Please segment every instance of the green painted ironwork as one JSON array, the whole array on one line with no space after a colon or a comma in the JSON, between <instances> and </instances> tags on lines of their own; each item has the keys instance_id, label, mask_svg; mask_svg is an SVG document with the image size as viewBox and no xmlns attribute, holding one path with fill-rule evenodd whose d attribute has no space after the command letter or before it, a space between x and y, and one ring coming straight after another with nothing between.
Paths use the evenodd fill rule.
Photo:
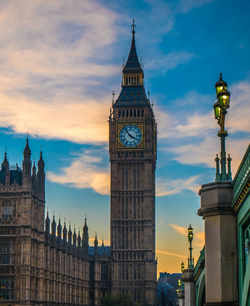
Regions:
<instances>
[{"instance_id":1,"label":"green painted ironwork","mask_svg":"<svg viewBox=\"0 0 250 306\"><path fill-rule=\"evenodd\" d=\"M249 185L250 177L250 144L243 158L239 168L236 174L234 179L233 190L234 193L233 206L236 204L239 199L239 196L242 192L245 186L246 187L248 183ZM249 192L249 188L248 187L248 191L247 190L245 196L247 196L247 191L248 193ZM239 207L239 204L238 206L236 209L240 208Z\"/></svg>"},{"instance_id":2,"label":"green painted ironwork","mask_svg":"<svg viewBox=\"0 0 250 306\"><path fill-rule=\"evenodd\" d=\"M215 161L216 161L216 176L215 181L219 181L232 180L231 169L231 159L230 155L226 158L226 152L225 139L228 134L225 128L225 119L230 102L230 93L227 89L227 83L222 80L222 73L220 73L220 79L215 85L217 97L217 100L214 105L214 113L220 127L220 131L218 131L218 136L220 139L221 145L220 160L217 154Z\"/></svg>"},{"instance_id":3,"label":"green painted ironwork","mask_svg":"<svg viewBox=\"0 0 250 306\"><path fill-rule=\"evenodd\" d=\"M204 269L205 265L205 245L201 251L200 250L200 255L194 269L194 279L197 279L202 270Z\"/></svg>"},{"instance_id":4,"label":"green painted ironwork","mask_svg":"<svg viewBox=\"0 0 250 306\"><path fill-rule=\"evenodd\" d=\"M250 301L250 238L249 240L250 234L250 174L250 144L243 158L236 174L234 180L233 188L234 196L232 204L237 216L237 223L238 245L238 272L239 294L239 305L242 306L249 305Z\"/></svg>"},{"instance_id":5,"label":"green painted ironwork","mask_svg":"<svg viewBox=\"0 0 250 306\"><path fill-rule=\"evenodd\" d=\"M192 255L192 250L193 250L192 246L193 234L193 229L191 225L191 223L188 229L188 240L190 245L189 246L190 255L188 259L188 268L194 268L194 259Z\"/></svg>"},{"instance_id":6,"label":"green painted ironwork","mask_svg":"<svg viewBox=\"0 0 250 306\"><path fill-rule=\"evenodd\" d=\"M200 255L194 269L194 279L196 287L196 306L200 306L205 304L203 304L205 296L205 245L201 251L200 250Z\"/></svg>"}]
</instances>

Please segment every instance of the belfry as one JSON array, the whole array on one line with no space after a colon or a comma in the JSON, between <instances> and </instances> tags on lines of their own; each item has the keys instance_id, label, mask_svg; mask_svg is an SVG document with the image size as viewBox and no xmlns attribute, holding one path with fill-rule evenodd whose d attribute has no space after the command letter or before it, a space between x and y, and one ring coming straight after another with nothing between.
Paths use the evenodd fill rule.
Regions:
<instances>
[{"instance_id":1,"label":"belfry","mask_svg":"<svg viewBox=\"0 0 250 306\"><path fill-rule=\"evenodd\" d=\"M153 305L155 301L156 287L157 264L155 258L155 174L157 154L157 128L153 111L150 101L145 92L144 83L144 73L136 52L135 37L135 25L133 21L132 30L132 39L130 51L125 65L123 68L121 93L113 103L109 121L109 147L111 174L111 243L112 269L111 277L112 289L112 294L119 292L131 294L134 300L145 305Z\"/></svg>"}]
</instances>

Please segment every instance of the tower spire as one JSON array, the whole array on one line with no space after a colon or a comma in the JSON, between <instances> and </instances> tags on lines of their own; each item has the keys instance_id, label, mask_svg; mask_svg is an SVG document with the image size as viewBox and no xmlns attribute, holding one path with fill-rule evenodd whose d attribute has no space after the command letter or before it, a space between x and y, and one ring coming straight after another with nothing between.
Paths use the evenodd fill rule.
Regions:
<instances>
[{"instance_id":1,"label":"tower spire","mask_svg":"<svg viewBox=\"0 0 250 306\"><path fill-rule=\"evenodd\" d=\"M134 18L131 26L132 30L132 39L130 51L125 65L123 69L123 73L133 73L138 72L136 73L143 72L138 58L136 49L135 40L135 27Z\"/></svg>"}]
</instances>

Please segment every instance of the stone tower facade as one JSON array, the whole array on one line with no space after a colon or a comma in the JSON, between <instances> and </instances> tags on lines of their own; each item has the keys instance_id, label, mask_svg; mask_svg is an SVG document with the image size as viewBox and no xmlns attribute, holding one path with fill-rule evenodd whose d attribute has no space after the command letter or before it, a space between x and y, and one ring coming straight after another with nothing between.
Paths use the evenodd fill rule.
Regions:
<instances>
[{"instance_id":1,"label":"stone tower facade","mask_svg":"<svg viewBox=\"0 0 250 306\"><path fill-rule=\"evenodd\" d=\"M0 269L0 292L1 300L14 300L22 301L23 305L28 298L36 300L43 290L42 283L38 281L41 277L41 262L44 245L44 237L43 233L44 229L45 185L44 161L41 153L37 170L35 165L31 166L31 151L29 147L28 138L23 154L23 169L17 167L10 167L8 162L6 153L1 167L0 176L0 261L1 264ZM32 272L30 267L33 267Z\"/></svg>"},{"instance_id":2,"label":"stone tower facade","mask_svg":"<svg viewBox=\"0 0 250 306\"><path fill-rule=\"evenodd\" d=\"M135 33L133 24L132 29L132 41L129 55L123 70L121 91L117 100L113 102L109 122L109 147L111 174L111 255L113 260L112 271L112 293L121 292L130 294L138 302L144 305L151 305L155 303L156 286L157 264L155 258L155 174L157 154L157 128L152 108L149 99L146 95L144 85L144 73L137 55L135 43Z\"/></svg>"},{"instance_id":3,"label":"stone tower facade","mask_svg":"<svg viewBox=\"0 0 250 306\"><path fill-rule=\"evenodd\" d=\"M66 224L62 226L60 220L57 225L53 215L52 223L48 214L44 220L45 200L45 180L44 161L41 153L37 166L31 164L31 151L27 139L24 151L22 168L15 166L9 166L6 152L0 168L0 305L16 306L61 305L92 305L99 306L104 295L110 292L111 267L110 248L103 245L98 246L98 241L96 237L94 246L89 246L89 237L86 219L82 232L77 234L75 230L67 229Z\"/></svg>"}]
</instances>

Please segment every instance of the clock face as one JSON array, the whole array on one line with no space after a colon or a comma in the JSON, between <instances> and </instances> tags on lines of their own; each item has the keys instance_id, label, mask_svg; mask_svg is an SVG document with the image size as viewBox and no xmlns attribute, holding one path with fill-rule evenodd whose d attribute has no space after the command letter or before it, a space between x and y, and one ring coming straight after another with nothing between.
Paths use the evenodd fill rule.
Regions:
<instances>
[{"instance_id":1,"label":"clock face","mask_svg":"<svg viewBox=\"0 0 250 306\"><path fill-rule=\"evenodd\" d=\"M142 133L140 128L136 125L132 124L129 124L122 127L119 133L119 138L121 143L126 147L135 147L140 144L140 143L142 139Z\"/></svg>"}]
</instances>

